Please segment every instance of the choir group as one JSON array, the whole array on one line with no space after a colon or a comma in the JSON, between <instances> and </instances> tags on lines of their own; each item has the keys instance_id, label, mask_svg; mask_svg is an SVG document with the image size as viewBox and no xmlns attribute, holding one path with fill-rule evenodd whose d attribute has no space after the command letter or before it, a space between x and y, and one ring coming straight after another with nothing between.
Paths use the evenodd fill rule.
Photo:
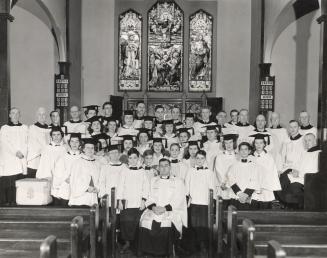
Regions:
<instances>
[{"instance_id":1,"label":"choir group","mask_svg":"<svg viewBox=\"0 0 327 258\"><path fill-rule=\"evenodd\" d=\"M279 113L273 113L267 118L261 114L257 116L253 126L248 122L248 110L244 109L230 111L230 122L226 111L221 111L213 118L210 107L204 105L198 115L190 113L183 114L177 106L172 107L168 115L163 105L156 105L153 116L148 116L144 102L138 102L133 110L127 110L123 112L122 118L114 117L112 103L106 102L101 107L94 105L84 107L85 120L81 119L81 110L76 105L70 108L70 120L60 125L60 114L56 110L50 113L51 124L47 124L47 111L43 108L38 108L36 115L36 123L28 127L20 123L20 112L17 107L10 110L8 124L2 126L0 133L0 202L2 206L15 205L16 197L15 181L24 178L47 179L51 185L52 206L90 206L98 202L99 198L109 193L112 187L116 188L117 204L120 220L120 236L124 244L122 252L128 250L135 243L142 252L157 255L171 253L172 243L183 235L182 231L187 227L194 230L197 243L202 249L206 249L209 192L211 188L215 196L219 195L223 198L225 207L232 204L239 209L269 209L274 208L299 209L303 207L304 177L306 173L316 173L318 169L317 129L310 124L308 112L301 112L298 119L289 121L287 127L281 127Z\"/></svg>"}]
</instances>

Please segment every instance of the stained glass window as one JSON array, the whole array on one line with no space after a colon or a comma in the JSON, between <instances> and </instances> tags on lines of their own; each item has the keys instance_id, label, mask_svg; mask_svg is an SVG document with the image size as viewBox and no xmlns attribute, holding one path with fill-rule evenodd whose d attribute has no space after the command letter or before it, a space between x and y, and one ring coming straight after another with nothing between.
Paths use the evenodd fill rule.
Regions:
<instances>
[{"instance_id":1,"label":"stained glass window","mask_svg":"<svg viewBox=\"0 0 327 258\"><path fill-rule=\"evenodd\" d=\"M147 86L149 91L157 91L175 92L182 91L183 85L183 66L183 13L179 6L174 1L166 0L167 1L160 0L148 11L148 56L147 79Z\"/></svg>"},{"instance_id":2,"label":"stained glass window","mask_svg":"<svg viewBox=\"0 0 327 258\"><path fill-rule=\"evenodd\" d=\"M142 39L142 16L133 10L128 10L120 15L119 20L119 87L119 91L140 91L142 87L141 79L142 77L141 63L142 45L141 47Z\"/></svg>"},{"instance_id":3,"label":"stained glass window","mask_svg":"<svg viewBox=\"0 0 327 258\"><path fill-rule=\"evenodd\" d=\"M208 92L212 90L212 33L213 19L211 15L202 10L197 11L197 12L190 16L189 29L189 91L194 92L200 92L204 91Z\"/></svg>"}]
</instances>

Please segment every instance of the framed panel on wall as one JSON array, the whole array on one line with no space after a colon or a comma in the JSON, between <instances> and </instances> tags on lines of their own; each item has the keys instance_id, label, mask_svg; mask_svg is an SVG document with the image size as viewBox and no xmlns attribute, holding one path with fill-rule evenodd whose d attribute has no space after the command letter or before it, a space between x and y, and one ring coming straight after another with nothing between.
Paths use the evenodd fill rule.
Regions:
<instances>
[{"instance_id":1,"label":"framed panel on wall","mask_svg":"<svg viewBox=\"0 0 327 258\"><path fill-rule=\"evenodd\" d=\"M183 27L184 17L183 12L179 6L172 0L159 0L151 7L148 13L148 51L147 74L147 87L148 91L157 92L181 92L183 89Z\"/></svg>"},{"instance_id":2,"label":"framed panel on wall","mask_svg":"<svg viewBox=\"0 0 327 258\"><path fill-rule=\"evenodd\" d=\"M134 10L130 9L123 13L119 17L119 56L118 60L119 66L118 73L118 91L142 91L142 64L141 60L142 52L142 16Z\"/></svg>"},{"instance_id":3,"label":"framed panel on wall","mask_svg":"<svg viewBox=\"0 0 327 258\"><path fill-rule=\"evenodd\" d=\"M213 17L209 14L202 10L197 11L197 12L190 16L189 23L189 92L212 92L212 51L213 29Z\"/></svg>"}]
</instances>

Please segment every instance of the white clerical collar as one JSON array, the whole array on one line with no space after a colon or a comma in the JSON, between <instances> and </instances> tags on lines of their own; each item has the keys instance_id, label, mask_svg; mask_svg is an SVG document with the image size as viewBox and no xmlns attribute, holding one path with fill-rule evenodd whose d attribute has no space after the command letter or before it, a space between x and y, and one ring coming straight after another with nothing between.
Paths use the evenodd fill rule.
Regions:
<instances>
[{"instance_id":1,"label":"white clerical collar","mask_svg":"<svg viewBox=\"0 0 327 258\"><path fill-rule=\"evenodd\" d=\"M84 154L80 157L83 159L87 161L95 161L95 160L94 156L93 158L88 157Z\"/></svg>"},{"instance_id":2,"label":"white clerical collar","mask_svg":"<svg viewBox=\"0 0 327 258\"><path fill-rule=\"evenodd\" d=\"M160 179L169 179L170 178L169 174L168 176L160 176Z\"/></svg>"},{"instance_id":3,"label":"white clerical collar","mask_svg":"<svg viewBox=\"0 0 327 258\"><path fill-rule=\"evenodd\" d=\"M58 144L52 141L50 143L51 146L60 147L58 146L63 146L63 142L61 142Z\"/></svg>"},{"instance_id":4,"label":"white clerical collar","mask_svg":"<svg viewBox=\"0 0 327 258\"><path fill-rule=\"evenodd\" d=\"M68 150L68 154L73 155L79 155L80 153L80 151L74 151L70 150L69 152Z\"/></svg>"},{"instance_id":5,"label":"white clerical collar","mask_svg":"<svg viewBox=\"0 0 327 258\"><path fill-rule=\"evenodd\" d=\"M236 153L237 152L233 151L230 152L226 150L223 152L223 154L228 155L235 155Z\"/></svg>"}]
</instances>

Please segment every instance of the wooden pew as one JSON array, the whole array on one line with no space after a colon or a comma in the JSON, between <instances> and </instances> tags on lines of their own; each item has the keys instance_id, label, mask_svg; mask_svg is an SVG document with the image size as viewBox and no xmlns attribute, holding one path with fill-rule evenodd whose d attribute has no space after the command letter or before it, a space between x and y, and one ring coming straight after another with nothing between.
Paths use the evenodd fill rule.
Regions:
<instances>
[{"instance_id":1,"label":"wooden pew","mask_svg":"<svg viewBox=\"0 0 327 258\"><path fill-rule=\"evenodd\" d=\"M51 235L50 235L41 243L40 248L40 258L57 258L57 239L55 236Z\"/></svg>"},{"instance_id":2,"label":"wooden pew","mask_svg":"<svg viewBox=\"0 0 327 258\"><path fill-rule=\"evenodd\" d=\"M111 245L110 243L111 253L111 257L114 258L116 257L116 252L117 234L117 212L116 205L117 207L116 193L116 189L113 187L111 190L111 200L110 219L110 236Z\"/></svg>"},{"instance_id":3,"label":"wooden pew","mask_svg":"<svg viewBox=\"0 0 327 258\"><path fill-rule=\"evenodd\" d=\"M110 196L106 195L101 199L100 203L101 207L101 218L102 242L102 257L104 258L108 258L109 254L109 246L108 241L109 243L110 222L109 201L110 203L109 197Z\"/></svg>"},{"instance_id":4,"label":"wooden pew","mask_svg":"<svg viewBox=\"0 0 327 258\"><path fill-rule=\"evenodd\" d=\"M253 258L254 256L255 251L254 242L254 236L255 228L254 224L251 220L247 219L244 219L242 225L242 245L241 249L242 257L247 258Z\"/></svg>"},{"instance_id":5,"label":"wooden pew","mask_svg":"<svg viewBox=\"0 0 327 258\"><path fill-rule=\"evenodd\" d=\"M35 254L39 252L41 242L49 235L56 235L57 239L58 255L60 257L66 257L71 252L70 235L70 225L72 220L75 216L80 215L83 217L86 231L88 230L89 218L89 209L81 208L65 208L43 207L17 207L13 208L0 208L0 258L13 257L17 258L22 257L36 257Z\"/></svg>"},{"instance_id":6,"label":"wooden pew","mask_svg":"<svg viewBox=\"0 0 327 258\"><path fill-rule=\"evenodd\" d=\"M249 218L256 223L255 228L255 240L254 242L256 254L266 254L267 242L272 239L276 240L281 243L283 247L290 256L327 256L327 225L325 222L326 214L322 213L318 214L312 213L306 214L300 211L300 216L303 216L303 221L298 220L299 213L295 212L291 214L289 212L281 211L277 212L273 211L248 211L244 213L241 211L236 211L235 207L230 206L228 210L227 221L227 241L222 234L218 237L224 240L227 249L228 257L235 257L238 251L237 244L241 242L242 234L239 233L244 231L240 221L245 218ZM243 254L248 251L247 242L243 242L241 250L242 249ZM253 223L248 224L248 220L245 226L253 227ZM314 221L311 219L309 220L308 216L318 219ZM276 223L275 219L283 224ZM294 219L298 224L293 223ZM258 223L252 218L257 219ZM280 217L277 219L277 214Z\"/></svg>"},{"instance_id":7,"label":"wooden pew","mask_svg":"<svg viewBox=\"0 0 327 258\"><path fill-rule=\"evenodd\" d=\"M96 204L92 206L90 210L90 253L89 257L92 258L97 258L98 253L97 252L99 245L98 239L99 233L99 206L100 205Z\"/></svg>"},{"instance_id":8,"label":"wooden pew","mask_svg":"<svg viewBox=\"0 0 327 258\"><path fill-rule=\"evenodd\" d=\"M286 253L285 251L277 241L273 240L272 240L268 242L267 253L268 258L284 258L286 257Z\"/></svg>"},{"instance_id":9,"label":"wooden pew","mask_svg":"<svg viewBox=\"0 0 327 258\"><path fill-rule=\"evenodd\" d=\"M70 228L71 226L71 258L82 258L82 254L83 238L83 227L84 223L83 221L83 217L79 216L78 216L73 219Z\"/></svg>"},{"instance_id":10,"label":"wooden pew","mask_svg":"<svg viewBox=\"0 0 327 258\"><path fill-rule=\"evenodd\" d=\"M214 206L213 191L214 190L210 189L209 193L209 197L208 214L208 256L209 258L213 257L213 235L214 217Z\"/></svg>"}]
</instances>

